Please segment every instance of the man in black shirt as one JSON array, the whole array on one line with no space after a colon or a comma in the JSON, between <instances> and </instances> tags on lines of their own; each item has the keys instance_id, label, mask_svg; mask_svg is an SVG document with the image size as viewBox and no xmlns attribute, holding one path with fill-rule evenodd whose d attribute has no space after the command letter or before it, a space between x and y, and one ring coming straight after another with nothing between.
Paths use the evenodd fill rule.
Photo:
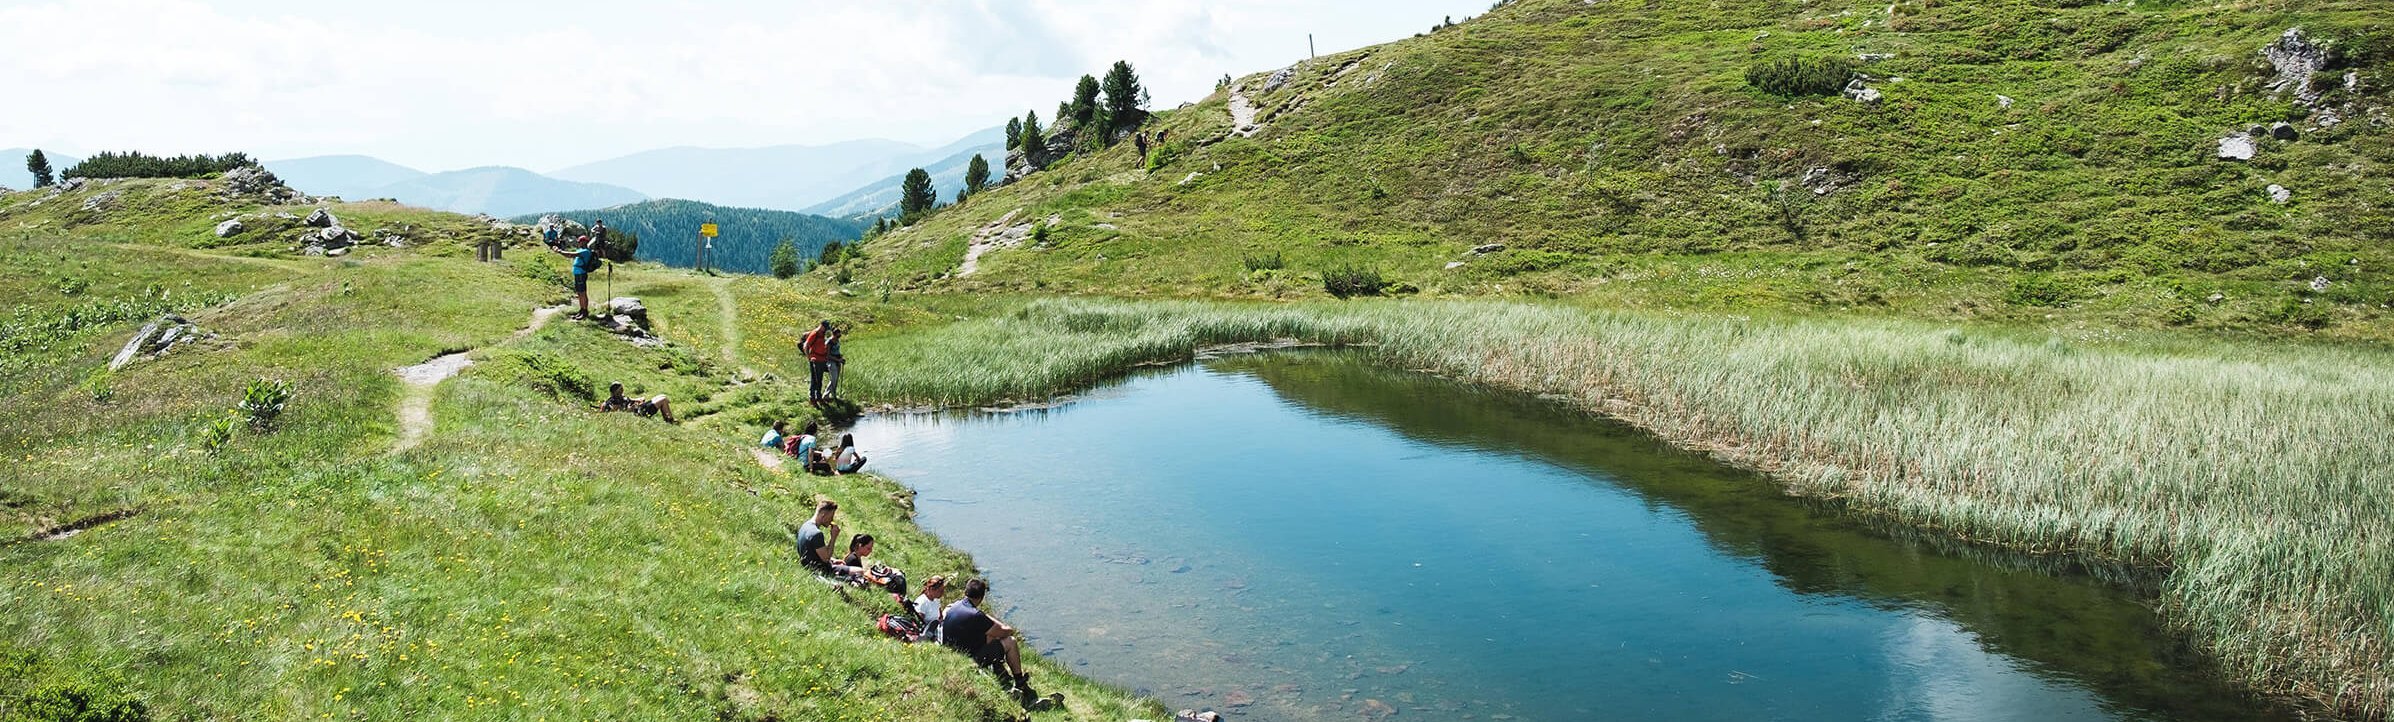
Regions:
<instances>
[{"instance_id":1,"label":"man in black shirt","mask_svg":"<svg viewBox=\"0 0 2394 722\"><path fill-rule=\"evenodd\" d=\"M840 528L835 522L837 503L828 499L819 501L814 517L799 527L796 533L796 542L802 565L818 574L832 575L836 572L832 556L832 543L840 535Z\"/></svg>"},{"instance_id":2,"label":"man in black shirt","mask_svg":"<svg viewBox=\"0 0 2394 722\"><path fill-rule=\"evenodd\" d=\"M964 599L947 607L940 625L942 643L968 654L979 665L999 672L1000 667L1025 700L1035 699L1020 659L1016 630L980 610L990 586L983 580L975 579L965 584Z\"/></svg>"}]
</instances>

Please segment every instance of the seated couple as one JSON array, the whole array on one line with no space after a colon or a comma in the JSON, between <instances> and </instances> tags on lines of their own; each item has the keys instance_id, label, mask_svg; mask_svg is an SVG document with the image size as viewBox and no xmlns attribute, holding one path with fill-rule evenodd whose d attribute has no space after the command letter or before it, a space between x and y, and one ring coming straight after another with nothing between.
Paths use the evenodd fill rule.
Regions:
<instances>
[{"instance_id":1,"label":"seated couple","mask_svg":"<svg viewBox=\"0 0 2394 722\"><path fill-rule=\"evenodd\" d=\"M796 530L797 546L803 566L818 574L855 584L878 587L889 591L902 605L907 603L904 593L907 588L905 577L899 570L866 561L873 552L876 541L871 534L860 534L849 540L847 556L834 559L832 549L842 531L836 522L837 503L826 498L819 502L813 517Z\"/></svg>"},{"instance_id":2,"label":"seated couple","mask_svg":"<svg viewBox=\"0 0 2394 722\"><path fill-rule=\"evenodd\" d=\"M807 422L799 436L788 436L786 430L787 421L776 421L760 441L760 446L779 450L800 461L807 472L819 475L835 475L857 473L868 460L857 450L852 434L842 434L838 447L821 448L818 435L820 427L816 422Z\"/></svg>"}]
</instances>

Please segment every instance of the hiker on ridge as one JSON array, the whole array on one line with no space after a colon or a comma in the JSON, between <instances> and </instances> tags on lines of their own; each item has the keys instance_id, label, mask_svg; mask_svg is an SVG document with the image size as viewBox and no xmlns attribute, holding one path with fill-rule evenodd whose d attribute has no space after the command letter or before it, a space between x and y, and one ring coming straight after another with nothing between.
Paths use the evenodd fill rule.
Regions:
<instances>
[{"instance_id":1,"label":"hiker on ridge","mask_svg":"<svg viewBox=\"0 0 2394 722\"><path fill-rule=\"evenodd\" d=\"M577 297L578 312L570 318L573 320L583 320L590 317L589 300L587 289L589 275L598 268L600 262L596 248L596 236L583 238L579 249L551 248L554 252L574 259L572 270L572 287Z\"/></svg>"},{"instance_id":2,"label":"hiker on ridge","mask_svg":"<svg viewBox=\"0 0 2394 722\"><path fill-rule=\"evenodd\" d=\"M829 371L832 356L831 345L834 334L830 320L822 320L818 326L801 337L799 346L808 359L810 372L810 404L820 404L824 399L824 380Z\"/></svg>"}]
</instances>

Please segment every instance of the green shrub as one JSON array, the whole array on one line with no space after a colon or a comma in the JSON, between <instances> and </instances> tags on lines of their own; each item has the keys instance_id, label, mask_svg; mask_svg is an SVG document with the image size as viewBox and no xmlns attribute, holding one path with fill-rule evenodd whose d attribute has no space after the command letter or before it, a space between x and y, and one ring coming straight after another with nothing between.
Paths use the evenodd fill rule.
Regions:
<instances>
[{"instance_id":1,"label":"green shrub","mask_svg":"<svg viewBox=\"0 0 2394 722\"><path fill-rule=\"evenodd\" d=\"M1818 58L1812 57L1787 57L1754 64L1747 69L1746 78L1750 85L1767 93L1785 97L1836 94L1845 89L1858 71L1854 61L1839 57Z\"/></svg>"},{"instance_id":2,"label":"green shrub","mask_svg":"<svg viewBox=\"0 0 2394 722\"><path fill-rule=\"evenodd\" d=\"M1347 265L1325 271L1323 275L1325 290L1335 297L1342 298L1379 295L1387 285L1380 271L1375 268L1352 265Z\"/></svg>"},{"instance_id":3,"label":"green shrub","mask_svg":"<svg viewBox=\"0 0 2394 722\"><path fill-rule=\"evenodd\" d=\"M2068 279L2048 274L2027 274L2018 277L2004 295L2006 301L2016 305L2042 307L2061 307L2083 296L2085 291L2081 285Z\"/></svg>"},{"instance_id":4,"label":"green shrub","mask_svg":"<svg viewBox=\"0 0 2394 722\"><path fill-rule=\"evenodd\" d=\"M205 421L197 435L201 448L208 453L214 453L229 445L240 426L241 418L236 411L229 411L211 420Z\"/></svg>"},{"instance_id":5,"label":"green shrub","mask_svg":"<svg viewBox=\"0 0 2394 722\"><path fill-rule=\"evenodd\" d=\"M1285 259L1280 252L1275 251L1270 256L1247 256L1242 259L1243 266L1250 273L1266 270L1280 270L1285 268Z\"/></svg>"},{"instance_id":6,"label":"green shrub","mask_svg":"<svg viewBox=\"0 0 2394 722\"><path fill-rule=\"evenodd\" d=\"M88 684L52 681L35 687L19 698L0 703L0 711L9 722L139 722L150 719L145 703Z\"/></svg>"},{"instance_id":7,"label":"green shrub","mask_svg":"<svg viewBox=\"0 0 2394 722\"><path fill-rule=\"evenodd\" d=\"M249 425L253 430L264 432L272 429L285 409L293 394L293 388L288 382L266 379L258 379L249 384L238 407L246 417Z\"/></svg>"},{"instance_id":8,"label":"green shrub","mask_svg":"<svg viewBox=\"0 0 2394 722\"><path fill-rule=\"evenodd\" d=\"M2278 307L2267 314L2268 319L2280 323L2314 329L2326 328L2332 321L2332 315L2327 304L2315 302L2306 297L2297 295L2287 297Z\"/></svg>"}]
</instances>

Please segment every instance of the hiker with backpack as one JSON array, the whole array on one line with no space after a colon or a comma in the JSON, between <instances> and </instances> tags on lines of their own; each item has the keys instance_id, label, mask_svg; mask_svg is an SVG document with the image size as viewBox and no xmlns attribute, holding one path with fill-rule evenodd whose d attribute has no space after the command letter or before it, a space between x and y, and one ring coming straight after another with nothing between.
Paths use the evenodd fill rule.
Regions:
<instances>
[{"instance_id":1,"label":"hiker with backpack","mask_svg":"<svg viewBox=\"0 0 2394 722\"><path fill-rule=\"evenodd\" d=\"M597 249L597 236L582 238L578 248L570 250L563 248L551 248L554 253L573 258L571 286L577 296L578 310L576 314L570 317L573 321L590 318L589 297L587 289L589 275L598 269L601 263Z\"/></svg>"},{"instance_id":2,"label":"hiker with backpack","mask_svg":"<svg viewBox=\"0 0 2394 722\"><path fill-rule=\"evenodd\" d=\"M810 404L820 404L824 399L824 380L829 371L832 356L831 345L835 333L829 320L822 320L819 326L803 335L799 341L800 350L805 354L809 363L810 383Z\"/></svg>"}]
</instances>

